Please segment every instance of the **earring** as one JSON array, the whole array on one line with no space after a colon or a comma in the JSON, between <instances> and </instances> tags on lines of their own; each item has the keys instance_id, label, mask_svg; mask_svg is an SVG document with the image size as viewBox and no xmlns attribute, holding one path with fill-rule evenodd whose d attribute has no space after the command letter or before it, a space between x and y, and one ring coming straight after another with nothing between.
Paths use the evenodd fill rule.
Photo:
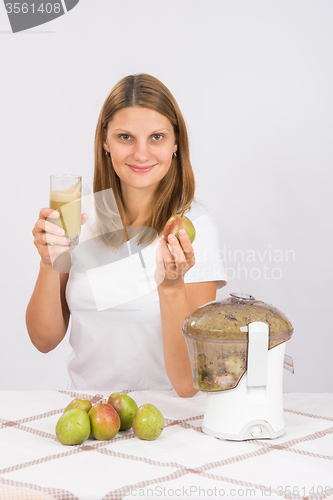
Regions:
<instances>
[{"instance_id":1,"label":"earring","mask_svg":"<svg viewBox=\"0 0 333 500\"><path fill-rule=\"evenodd\" d=\"M178 152L174 151L172 157L172 158L176 158L177 157L177 153Z\"/></svg>"},{"instance_id":2,"label":"earring","mask_svg":"<svg viewBox=\"0 0 333 500\"><path fill-rule=\"evenodd\" d=\"M110 152L106 150L105 149L105 154L108 158L110 156Z\"/></svg>"}]
</instances>

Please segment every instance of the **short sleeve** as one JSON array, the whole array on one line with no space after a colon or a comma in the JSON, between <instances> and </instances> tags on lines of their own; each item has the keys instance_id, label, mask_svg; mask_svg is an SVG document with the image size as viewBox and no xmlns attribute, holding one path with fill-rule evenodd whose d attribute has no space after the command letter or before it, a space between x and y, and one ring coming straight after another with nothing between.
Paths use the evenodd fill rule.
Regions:
<instances>
[{"instance_id":1,"label":"short sleeve","mask_svg":"<svg viewBox=\"0 0 333 500\"><path fill-rule=\"evenodd\" d=\"M213 218L204 210L200 208L195 204L192 204L191 208L185 215L190 218L195 227L196 233L195 239L192 245L195 253L195 264L185 275L184 279L185 283L191 283L209 281L217 281L217 289L221 288L226 284L227 280L223 264L222 253L220 249L218 228Z\"/></svg>"}]
</instances>

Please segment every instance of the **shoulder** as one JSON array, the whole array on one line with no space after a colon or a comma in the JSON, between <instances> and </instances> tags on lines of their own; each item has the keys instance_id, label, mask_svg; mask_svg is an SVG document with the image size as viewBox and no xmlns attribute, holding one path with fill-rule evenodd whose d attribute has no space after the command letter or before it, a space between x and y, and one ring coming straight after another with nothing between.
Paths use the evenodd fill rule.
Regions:
<instances>
[{"instance_id":1,"label":"shoulder","mask_svg":"<svg viewBox=\"0 0 333 500\"><path fill-rule=\"evenodd\" d=\"M206 254L207 252L218 253L220 246L220 241L219 243L220 236L218 226L215 220L201 203L196 201L191 204L191 207L184 215L188 217L192 222L195 228L195 238L193 242L193 248L197 258L201 253Z\"/></svg>"},{"instance_id":2,"label":"shoulder","mask_svg":"<svg viewBox=\"0 0 333 500\"><path fill-rule=\"evenodd\" d=\"M184 215L188 217L192 222L196 230L196 238L205 235L210 234L216 236L218 235L218 228L217 224L215 220L201 203L193 201L190 208Z\"/></svg>"},{"instance_id":3,"label":"shoulder","mask_svg":"<svg viewBox=\"0 0 333 500\"><path fill-rule=\"evenodd\" d=\"M203 218L206 220L210 220L214 221L214 219L203 204L195 200L192 203L189 210L186 211L185 214L187 216L193 221L198 219Z\"/></svg>"},{"instance_id":4,"label":"shoulder","mask_svg":"<svg viewBox=\"0 0 333 500\"><path fill-rule=\"evenodd\" d=\"M193 202L189 210L185 214L192 222L196 230L195 238L192 245L195 255L195 265L185 274L185 283L191 283L217 281L217 289L225 285L227 280L223 265L222 255L220 247L219 236L219 230L215 220L201 203Z\"/></svg>"}]
</instances>

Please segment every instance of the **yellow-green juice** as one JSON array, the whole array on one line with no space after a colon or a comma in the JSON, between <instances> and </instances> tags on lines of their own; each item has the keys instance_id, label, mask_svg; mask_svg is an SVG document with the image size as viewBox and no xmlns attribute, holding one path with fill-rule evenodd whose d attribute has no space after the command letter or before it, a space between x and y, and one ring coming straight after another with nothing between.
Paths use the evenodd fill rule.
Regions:
<instances>
[{"instance_id":1,"label":"yellow-green juice","mask_svg":"<svg viewBox=\"0 0 333 500\"><path fill-rule=\"evenodd\" d=\"M60 213L60 217L57 219L47 219L51 222L54 223L65 230L65 236L70 239L72 245L77 245L79 241L79 237L81 229L81 184L79 181L70 188L66 190L55 190L50 192L50 208L56 210Z\"/></svg>"}]
</instances>

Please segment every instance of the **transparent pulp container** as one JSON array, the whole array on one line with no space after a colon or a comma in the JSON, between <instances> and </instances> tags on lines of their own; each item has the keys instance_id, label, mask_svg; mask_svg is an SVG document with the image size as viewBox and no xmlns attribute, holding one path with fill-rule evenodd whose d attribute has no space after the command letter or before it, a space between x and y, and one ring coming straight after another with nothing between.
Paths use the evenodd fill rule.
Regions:
<instances>
[{"instance_id":1,"label":"transparent pulp container","mask_svg":"<svg viewBox=\"0 0 333 500\"><path fill-rule=\"evenodd\" d=\"M253 296L239 293L232 293L230 297L224 300L211 302L199 308L184 320L183 333L186 340L190 358L194 387L202 391L220 391L236 387L247 369L248 343L248 324L254 322L266 322L269 327L269 350L291 338L293 327L285 315L273 306L257 300Z\"/></svg>"}]
</instances>

